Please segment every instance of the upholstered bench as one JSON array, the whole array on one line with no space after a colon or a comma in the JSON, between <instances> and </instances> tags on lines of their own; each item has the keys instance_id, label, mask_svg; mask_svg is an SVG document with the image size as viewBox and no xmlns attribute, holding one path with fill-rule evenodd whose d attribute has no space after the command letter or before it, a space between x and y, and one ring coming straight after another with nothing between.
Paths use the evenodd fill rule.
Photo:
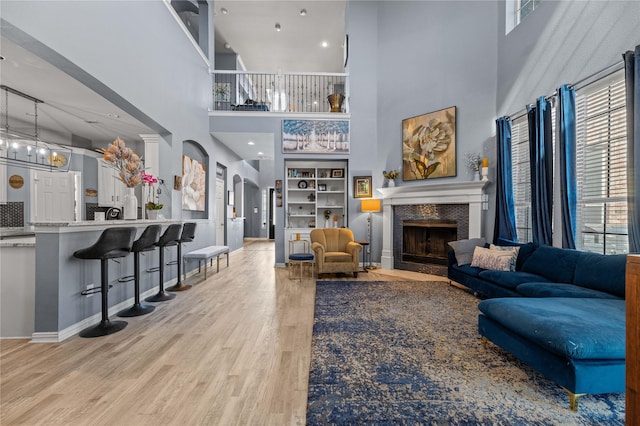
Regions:
<instances>
[{"instance_id":1,"label":"upholstered bench","mask_svg":"<svg viewBox=\"0 0 640 426\"><path fill-rule=\"evenodd\" d=\"M564 388L569 393L571 410L577 410L579 395L620 392L625 392L625 300L618 299L574 298L501 298L485 300L478 305L480 311L478 328L485 345L487 339L499 346Z\"/></svg>"},{"instance_id":2,"label":"upholstered bench","mask_svg":"<svg viewBox=\"0 0 640 426\"><path fill-rule=\"evenodd\" d=\"M189 252L183 255L183 263L191 259L198 260L198 272L201 272L201 262L205 260L204 269L204 278L206 281L207 275L207 260L210 260L212 266L213 257L217 257L217 267L216 272L219 272L219 264L220 256L224 254L226 255L227 267L229 266L229 246L209 246ZM186 281L186 267L183 268Z\"/></svg>"}]
</instances>

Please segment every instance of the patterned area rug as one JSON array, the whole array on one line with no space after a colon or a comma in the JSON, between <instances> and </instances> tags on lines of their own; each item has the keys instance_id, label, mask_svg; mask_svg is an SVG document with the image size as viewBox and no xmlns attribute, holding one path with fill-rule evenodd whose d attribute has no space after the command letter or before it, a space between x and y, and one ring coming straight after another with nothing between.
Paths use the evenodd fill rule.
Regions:
<instances>
[{"instance_id":1,"label":"patterned area rug","mask_svg":"<svg viewBox=\"0 0 640 426\"><path fill-rule=\"evenodd\" d=\"M417 424L448 425L624 425L624 394L588 395L580 399L578 413L569 410L567 395L561 388L490 342L484 350L477 329L478 301L468 293L442 282L397 282L317 281L307 415L307 424Z\"/></svg>"}]
</instances>

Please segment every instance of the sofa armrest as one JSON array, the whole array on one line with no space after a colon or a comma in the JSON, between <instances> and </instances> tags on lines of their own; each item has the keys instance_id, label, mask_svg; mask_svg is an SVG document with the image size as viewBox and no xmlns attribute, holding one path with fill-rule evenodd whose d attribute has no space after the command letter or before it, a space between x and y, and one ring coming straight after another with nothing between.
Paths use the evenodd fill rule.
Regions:
<instances>
[{"instance_id":1,"label":"sofa armrest","mask_svg":"<svg viewBox=\"0 0 640 426\"><path fill-rule=\"evenodd\" d=\"M358 243L354 242L348 242L346 248L346 252L348 252L352 257L352 258L355 262L359 262L360 253L362 250L362 245Z\"/></svg>"},{"instance_id":2,"label":"sofa armrest","mask_svg":"<svg viewBox=\"0 0 640 426\"><path fill-rule=\"evenodd\" d=\"M315 254L315 261L319 268L321 268L324 264L324 259L325 249L323 245L317 242L313 242L311 246L312 249Z\"/></svg>"}]
</instances>

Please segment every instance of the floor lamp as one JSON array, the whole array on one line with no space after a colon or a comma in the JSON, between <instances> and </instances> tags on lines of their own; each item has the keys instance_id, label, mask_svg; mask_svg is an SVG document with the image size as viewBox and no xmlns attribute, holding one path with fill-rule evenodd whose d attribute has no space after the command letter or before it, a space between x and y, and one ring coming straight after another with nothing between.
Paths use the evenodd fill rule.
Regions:
<instances>
[{"instance_id":1,"label":"floor lamp","mask_svg":"<svg viewBox=\"0 0 640 426\"><path fill-rule=\"evenodd\" d=\"M365 199L361 200L361 212L369 212L368 223L368 246L369 268L373 267L372 266L371 257L372 233L372 214L376 213L381 211L381 199Z\"/></svg>"}]
</instances>

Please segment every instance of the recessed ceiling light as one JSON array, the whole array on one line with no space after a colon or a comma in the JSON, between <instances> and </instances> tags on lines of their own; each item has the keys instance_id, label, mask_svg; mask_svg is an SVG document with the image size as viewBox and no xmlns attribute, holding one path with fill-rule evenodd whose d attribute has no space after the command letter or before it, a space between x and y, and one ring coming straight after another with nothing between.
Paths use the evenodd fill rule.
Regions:
<instances>
[{"instance_id":1,"label":"recessed ceiling light","mask_svg":"<svg viewBox=\"0 0 640 426\"><path fill-rule=\"evenodd\" d=\"M259 152L256 154L260 155L264 155L264 153L263 152Z\"/></svg>"},{"instance_id":2,"label":"recessed ceiling light","mask_svg":"<svg viewBox=\"0 0 640 426\"><path fill-rule=\"evenodd\" d=\"M313 101L313 105L318 105L318 101Z\"/></svg>"},{"instance_id":3,"label":"recessed ceiling light","mask_svg":"<svg viewBox=\"0 0 640 426\"><path fill-rule=\"evenodd\" d=\"M220 9L221 13L226 15L228 12L229 11L225 8L222 8Z\"/></svg>"},{"instance_id":4,"label":"recessed ceiling light","mask_svg":"<svg viewBox=\"0 0 640 426\"><path fill-rule=\"evenodd\" d=\"M119 118L121 117L117 114L112 113L108 113L108 116L112 118Z\"/></svg>"},{"instance_id":5,"label":"recessed ceiling light","mask_svg":"<svg viewBox=\"0 0 640 426\"><path fill-rule=\"evenodd\" d=\"M231 47L232 46L228 43L225 43L224 46L225 49L230 49Z\"/></svg>"},{"instance_id":6,"label":"recessed ceiling light","mask_svg":"<svg viewBox=\"0 0 640 426\"><path fill-rule=\"evenodd\" d=\"M323 41L321 45L323 48L327 48L328 46L328 42L324 41Z\"/></svg>"},{"instance_id":7,"label":"recessed ceiling light","mask_svg":"<svg viewBox=\"0 0 640 426\"><path fill-rule=\"evenodd\" d=\"M280 23L276 23L275 26L276 31L280 32L281 31L281 27Z\"/></svg>"},{"instance_id":8,"label":"recessed ceiling light","mask_svg":"<svg viewBox=\"0 0 640 426\"><path fill-rule=\"evenodd\" d=\"M249 145L253 146L254 145L256 144L252 141L249 141L248 144Z\"/></svg>"},{"instance_id":9,"label":"recessed ceiling light","mask_svg":"<svg viewBox=\"0 0 640 426\"><path fill-rule=\"evenodd\" d=\"M302 16L306 16L307 14L307 13L306 9L301 9L299 13Z\"/></svg>"}]
</instances>

